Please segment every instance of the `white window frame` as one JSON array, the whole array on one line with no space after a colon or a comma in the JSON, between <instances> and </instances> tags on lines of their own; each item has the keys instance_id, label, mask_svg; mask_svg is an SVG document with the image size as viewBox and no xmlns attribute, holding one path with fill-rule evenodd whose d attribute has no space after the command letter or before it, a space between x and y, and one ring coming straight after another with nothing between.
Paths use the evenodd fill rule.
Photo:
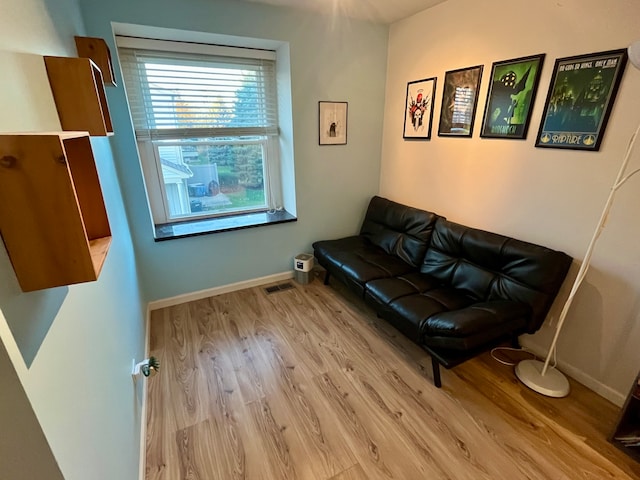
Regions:
<instances>
[{"instance_id":1,"label":"white window frame","mask_svg":"<svg viewBox=\"0 0 640 480\"><path fill-rule=\"evenodd\" d=\"M232 215L240 215L266 211L271 212L283 209L282 186L280 172L279 143L279 135L266 135L258 139L243 140L241 136L236 136L237 140L223 140L189 141L188 145L245 145L258 144L262 145L264 192L266 204L257 208L249 207L225 211L195 212L183 215L172 216L169 207L160 157L158 153L158 146L179 146L184 145L186 138L168 138L161 140L138 137L137 143L146 189L149 206L153 221L156 226L177 222ZM260 50L194 43L116 36L116 44L120 47L172 52L230 56L252 58L267 58L275 60L275 52L270 50ZM227 138L231 135L225 134Z\"/></svg>"}]
</instances>

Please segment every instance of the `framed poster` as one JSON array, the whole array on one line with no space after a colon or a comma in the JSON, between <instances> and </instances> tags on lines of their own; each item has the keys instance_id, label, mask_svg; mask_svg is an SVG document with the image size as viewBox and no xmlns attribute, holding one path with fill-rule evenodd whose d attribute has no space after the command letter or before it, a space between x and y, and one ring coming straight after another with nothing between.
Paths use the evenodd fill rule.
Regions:
<instances>
[{"instance_id":1,"label":"framed poster","mask_svg":"<svg viewBox=\"0 0 640 480\"><path fill-rule=\"evenodd\" d=\"M533 106L535 99L545 54L540 54L532 56L492 63L491 82L488 92L480 136L487 138L526 139Z\"/></svg>"},{"instance_id":2,"label":"framed poster","mask_svg":"<svg viewBox=\"0 0 640 480\"><path fill-rule=\"evenodd\" d=\"M319 145L342 145L347 144L347 120L348 106L347 102L339 102L319 101Z\"/></svg>"},{"instance_id":3,"label":"framed poster","mask_svg":"<svg viewBox=\"0 0 640 480\"><path fill-rule=\"evenodd\" d=\"M450 136L471 137L473 128L478 96L483 68L481 65L445 72L444 87L438 134L440 136Z\"/></svg>"},{"instance_id":4,"label":"framed poster","mask_svg":"<svg viewBox=\"0 0 640 480\"><path fill-rule=\"evenodd\" d=\"M537 147L556 148L598 151L603 137L606 126L627 61L627 49L621 49L577 56L557 59L555 65L536 142Z\"/></svg>"},{"instance_id":5,"label":"framed poster","mask_svg":"<svg viewBox=\"0 0 640 480\"><path fill-rule=\"evenodd\" d=\"M436 78L431 78L414 81L408 83L405 104L403 139L430 139L433 113L433 100L435 96Z\"/></svg>"}]
</instances>

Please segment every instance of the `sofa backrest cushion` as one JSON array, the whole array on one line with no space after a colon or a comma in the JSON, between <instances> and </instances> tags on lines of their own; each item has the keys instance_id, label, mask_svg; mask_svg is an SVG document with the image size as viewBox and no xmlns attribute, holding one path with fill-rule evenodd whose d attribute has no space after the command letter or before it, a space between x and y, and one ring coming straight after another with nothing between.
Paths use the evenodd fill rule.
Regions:
<instances>
[{"instance_id":1,"label":"sofa backrest cushion","mask_svg":"<svg viewBox=\"0 0 640 480\"><path fill-rule=\"evenodd\" d=\"M522 302L530 306L531 312L527 332L532 333L539 329L567 273L572 259L564 253L497 234L464 226L440 218L436 224L430 246L426 254L421 268L421 272L434 276L446 284L463 290L479 301L504 300L512 300Z\"/></svg>"},{"instance_id":2,"label":"sofa backrest cushion","mask_svg":"<svg viewBox=\"0 0 640 480\"><path fill-rule=\"evenodd\" d=\"M436 220L440 217L434 213L403 205L381 197L375 196L371 199L360 233L371 242L389 254L395 255L407 263L415 267L419 267L423 259L429 243Z\"/></svg>"}]
</instances>

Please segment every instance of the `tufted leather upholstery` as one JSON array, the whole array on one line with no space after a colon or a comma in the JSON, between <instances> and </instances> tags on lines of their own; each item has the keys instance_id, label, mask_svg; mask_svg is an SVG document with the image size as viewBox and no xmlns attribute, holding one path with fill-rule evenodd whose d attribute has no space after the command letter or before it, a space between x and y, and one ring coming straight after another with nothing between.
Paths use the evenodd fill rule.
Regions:
<instances>
[{"instance_id":1,"label":"tufted leather upholstery","mask_svg":"<svg viewBox=\"0 0 640 480\"><path fill-rule=\"evenodd\" d=\"M364 298L375 307L384 311L383 316L416 342L426 345L460 350L476 348L495 338L535 332L540 327L568 269L571 260L565 254L536 245L500 235L464 226L439 218L436 224L431 241L419 271L367 283Z\"/></svg>"},{"instance_id":2,"label":"tufted leather upholstery","mask_svg":"<svg viewBox=\"0 0 640 480\"><path fill-rule=\"evenodd\" d=\"M367 282L375 279L393 277L416 270L424 258L437 216L433 213L405 206L380 197L373 197L368 208L361 230L360 235L341 239L315 242L313 246L318 263L360 294L364 294L364 287Z\"/></svg>"},{"instance_id":3,"label":"tufted leather upholstery","mask_svg":"<svg viewBox=\"0 0 640 480\"><path fill-rule=\"evenodd\" d=\"M435 376L436 360L449 368L508 338L514 338L523 333L532 333L539 329L569 269L571 258L564 253L501 235L457 224L435 214L409 207L375 196L369 205L360 235L341 239L313 243L316 258L329 274L337 277L363 296L378 314L432 354Z\"/></svg>"},{"instance_id":4,"label":"tufted leather upholstery","mask_svg":"<svg viewBox=\"0 0 640 480\"><path fill-rule=\"evenodd\" d=\"M433 213L402 205L375 195L370 202L360 233L366 239L389 254L402 260L413 267L419 266L423 259L432 235L434 225L439 216Z\"/></svg>"},{"instance_id":5,"label":"tufted leather upholstery","mask_svg":"<svg viewBox=\"0 0 640 480\"><path fill-rule=\"evenodd\" d=\"M572 259L562 252L497 234L460 225L443 219L437 223L430 247L419 271L430 275L455 288L464 291L477 300L487 302L502 300L520 302L529 306L531 310L527 328L527 333L533 333L540 328L551 305L565 277Z\"/></svg>"}]
</instances>

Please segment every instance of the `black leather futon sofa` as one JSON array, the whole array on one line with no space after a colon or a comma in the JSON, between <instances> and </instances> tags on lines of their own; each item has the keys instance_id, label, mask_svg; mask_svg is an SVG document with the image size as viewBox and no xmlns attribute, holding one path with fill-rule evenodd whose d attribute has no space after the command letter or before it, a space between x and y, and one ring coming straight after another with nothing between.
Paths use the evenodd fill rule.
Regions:
<instances>
[{"instance_id":1,"label":"black leather futon sofa","mask_svg":"<svg viewBox=\"0 0 640 480\"><path fill-rule=\"evenodd\" d=\"M434 385L441 387L439 366L450 368L510 339L517 346L517 336L539 330L573 260L565 253L493 233L454 223L437 214L407 206L376 196L371 200L359 235L333 240L318 241L312 245L317 262L326 269L325 285L333 275L360 295L383 318L427 351L432 359Z\"/></svg>"}]
</instances>

